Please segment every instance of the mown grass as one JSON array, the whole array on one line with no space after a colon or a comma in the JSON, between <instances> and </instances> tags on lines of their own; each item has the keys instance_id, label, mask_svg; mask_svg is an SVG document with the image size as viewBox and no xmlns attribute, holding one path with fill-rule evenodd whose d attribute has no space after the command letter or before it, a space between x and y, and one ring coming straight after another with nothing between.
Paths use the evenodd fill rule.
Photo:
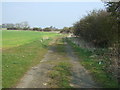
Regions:
<instances>
[{"instance_id":1,"label":"mown grass","mask_svg":"<svg viewBox=\"0 0 120 90\"><path fill-rule=\"evenodd\" d=\"M79 56L80 60L80 64L81 64L87 69L90 71L93 77L97 83L101 86L105 88L118 88L118 84L117 80L110 75L111 74L105 73L107 72L103 70L106 70L104 69L106 65L104 64L106 63L103 63L99 64L99 62L95 56L94 58L90 56L94 56L96 54L86 49L81 48L74 44L68 39L67 40L67 41L69 44L70 45L73 47L74 51L75 54Z\"/></svg>"},{"instance_id":2,"label":"mown grass","mask_svg":"<svg viewBox=\"0 0 120 90\"><path fill-rule=\"evenodd\" d=\"M3 88L7 88L14 87L19 81L25 73L28 70L33 66L39 63L40 63L40 61L46 53L48 49L49 42L52 41L53 38L55 38L56 34L52 34L52 36L50 33L50 36L51 38L43 40L42 37L46 36L47 35L40 36L43 34L39 34L39 38L38 36L37 38L33 40L33 36L32 38L31 35L30 36L28 31L28 34L25 32L27 34L23 34L28 36L26 37L29 37L29 39L26 40L30 43L23 42L25 43L20 43L19 41L15 44L14 44L15 46L15 47L14 47L10 45L10 47L11 48L4 49L2 53L2 72L3 70L2 75L2 86ZM7 32L11 32L9 31L5 31L9 36L9 37L11 36L10 41L12 37L13 38L14 34L19 33L19 31L10 31L12 32L13 36L10 35L12 34ZM7 45L4 47L9 46L9 45L10 44L5 41L6 43L3 44L7 44ZM8 38L8 36L4 36L3 39L4 42L5 39L4 38ZM17 43L21 45L20 46L16 46L17 45ZM49 37L48 33L47 36L48 37ZM14 38L19 37L17 36L15 37ZM14 41L12 42L14 43ZM31 40L30 38L31 37Z\"/></svg>"}]
</instances>

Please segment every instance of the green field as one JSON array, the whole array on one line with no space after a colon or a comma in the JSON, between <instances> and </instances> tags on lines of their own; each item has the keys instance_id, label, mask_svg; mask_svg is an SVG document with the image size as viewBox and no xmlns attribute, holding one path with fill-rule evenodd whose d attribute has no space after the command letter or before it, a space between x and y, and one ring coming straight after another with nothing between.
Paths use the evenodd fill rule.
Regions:
<instances>
[{"instance_id":1,"label":"green field","mask_svg":"<svg viewBox=\"0 0 120 90\"><path fill-rule=\"evenodd\" d=\"M4 46L0 46L1 47L4 49L4 48L8 48L15 47L28 43L29 43L35 40L41 40L41 38L42 38L45 37L43 38L48 37L52 37L58 34L47 32L40 32L26 31L15 31L11 30L7 31L8 30L3 30L2 33L2 45Z\"/></svg>"},{"instance_id":2,"label":"green field","mask_svg":"<svg viewBox=\"0 0 120 90\"><path fill-rule=\"evenodd\" d=\"M45 54L47 52L49 43L51 41L59 35L59 34L47 32L43 32L25 31L15 31L11 30L9 31L5 30L3 31L2 32L2 46L0 46L1 47L3 47L2 58L2 72L3 70L2 77L3 77L2 80L3 88L5 88L14 87L19 81L28 69L29 69L33 66L37 64L38 64Z\"/></svg>"}]
</instances>

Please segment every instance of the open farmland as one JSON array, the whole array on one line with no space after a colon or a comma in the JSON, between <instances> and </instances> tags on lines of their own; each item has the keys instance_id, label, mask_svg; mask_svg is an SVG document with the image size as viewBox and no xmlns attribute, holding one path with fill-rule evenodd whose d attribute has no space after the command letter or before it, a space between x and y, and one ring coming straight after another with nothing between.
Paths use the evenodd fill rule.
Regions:
<instances>
[{"instance_id":1,"label":"open farmland","mask_svg":"<svg viewBox=\"0 0 120 90\"><path fill-rule=\"evenodd\" d=\"M26 31L15 31L11 30L9 31L2 31L3 35L2 40L3 40L2 63L2 72L3 70L2 77L2 82L3 88L22 88L20 87L27 88L35 88L33 87L42 88L62 88L60 87L69 88L79 88L89 87L93 88L100 87L118 87L117 81L108 77L108 75L104 70L103 72L104 63L103 65L99 65L97 58L90 58L95 54L86 49L82 49L79 47L73 44L72 39L71 37L66 37L69 35L64 34L60 34L48 32L44 32Z\"/></svg>"},{"instance_id":2,"label":"open farmland","mask_svg":"<svg viewBox=\"0 0 120 90\"><path fill-rule=\"evenodd\" d=\"M5 30L3 31L2 32L2 41L3 49L14 47L15 47L26 44L27 43L29 43L36 40L41 40L43 37L43 39L46 38L44 39L51 37L58 35L58 34L46 32L40 32L26 31L20 31L8 30L10 31Z\"/></svg>"},{"instance_id":3,"label":"open farmland","mask_svg":"<svg viewBox=\"0 0 120 90\"><path fill-rule=\"evenodd\" d=\"M3 73L2 72L3 80L3 87L13 87L20 79L25 73L28 69L37 64L38 64L43 57L45 53L46 53L48 48L47 48L50 41L53 41L51 40L60 34L52 33L42 32L24 31L15 31L9 30L11 31L2 31L3 38L2 36L3 42L3 46L2 59L3 59L2 63L2 67Z\"/></svg>"}]
</instances>

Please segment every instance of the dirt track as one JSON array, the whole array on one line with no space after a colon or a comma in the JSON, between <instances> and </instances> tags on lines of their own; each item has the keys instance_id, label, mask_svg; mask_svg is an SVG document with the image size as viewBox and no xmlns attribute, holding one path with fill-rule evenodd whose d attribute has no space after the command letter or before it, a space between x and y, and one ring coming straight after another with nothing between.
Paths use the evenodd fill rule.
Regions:
<instances>
[{"instance_id":1,"label":"dirt track","mask_svg":"<svg viewBox=\"0 0 120 90\"><path fill-rule=\"evenodd\" d=\"M53 47L52 45L49 49L47 54L45 55L43 60L40 60L40 63L36 66L31 68L31 70L29 70L21 80L19 84L15 87L18 88L49 88L49 87L48 83L50 79L48 75L48 73L54 65L55 64L50 64L53 63L56 61L60 61L62 56L63 58L64 56L59 55L59 53L56 54L55 49L54 45ZM74 88L91 88L98 87L94 81L93 80L88 71L82 66L78 60L80 60L76 57L78 56L75 56L71 47L72 46L70 46L66 43L64 44L66 48L67 57L68 56L70 60L69 61L72 65L73 63L72 72L72 77L71 75L72 79L70 85Z\"/></svg>"},{"instance_id":2,"label":"dirt track","mask_svg":"<svg viewBox=\"0 0 120 90\"><path fill-rule=\"evenodd\" d=\"M66 48L66 50L70 59L70 61L73 65L72 70L72 78L71 85L75 88L94 88L99 86L95 83L90 75L90 73L81 65L80 64L79 60L76 55L74 55L73 51L71 47L71 45L70 47L67 43Z\"/></svg>"}]
</instances>

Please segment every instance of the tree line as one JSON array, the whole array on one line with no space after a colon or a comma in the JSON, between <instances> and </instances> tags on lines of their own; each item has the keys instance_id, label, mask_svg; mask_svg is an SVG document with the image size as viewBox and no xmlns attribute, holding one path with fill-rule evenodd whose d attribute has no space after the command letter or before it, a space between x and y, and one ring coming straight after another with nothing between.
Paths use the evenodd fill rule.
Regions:
<instances>
[{"instance_id":1,"label":"tree line","mask_svg":"<svg viewBox=\"0 0 120 90\"><path fill-rule=\"evenodd\" d=\"M17 24L9 23L3 24L2 23L1 28L6 28L8 30L26 30L39 31L47 31L45 32L54 31L59 31L61 33L68 33L66 34L71 33L73 33L73 27L63 27L62 29L58 29L58 28L52 26L43 28L39 27L35 27L31 28L28 23L29 22L24 21L26 22L16 23Z\"/></svg>"},{"instance_id":2,"label":"tree line","mask_svg":"<svg viewBox=\"0 0 120 90\"><path fill-rule=\"evenodd\" d=\"M39 31L48 31L46 32L53 31L57 31L61 30L57 28L52 26L43 28L39 27L35 27L31 28L28 23L29 22L24 21L26 22L16 23L17 24L9 23L3 24L2 23L1 28L6 28L8 30L26 30Z\"/></svg>"},{"instance_id":3,"label":"tree line","mask_svg":"<svg viewBox=\"0 0 120 90\"><path fill-rule=\"evenodd\" d=\"M2 28L7 28L8 30L12 29L13 30L17 30L21 29L24 30L28 30L30 27L28 23L29 22L24 21L26 22L16 23L17 24L10 23L2 24Z\"/></svg>"}]
</instances>

